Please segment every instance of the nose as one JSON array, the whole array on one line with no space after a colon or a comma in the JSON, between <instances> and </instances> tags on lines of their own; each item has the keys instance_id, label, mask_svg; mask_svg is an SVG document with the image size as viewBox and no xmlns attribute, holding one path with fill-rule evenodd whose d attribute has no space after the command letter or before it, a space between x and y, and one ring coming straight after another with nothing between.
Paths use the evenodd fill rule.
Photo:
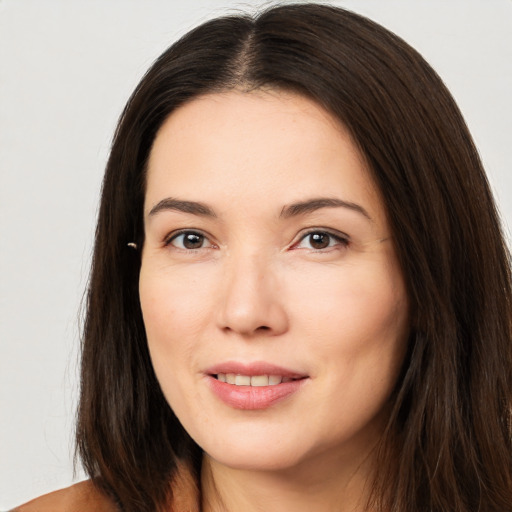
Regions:
<instances>
[{"instance_id":1,"label":"nose","mask_svg":"<svg viewBox=\"0 0 512 512\"><path fill-rule=\"evenodd\" d=\"M284 301L283 291L280 285L276 271L271 262L267 262L256 254L249 257L230 258L231 260L226 266L223 278L223 292L219 298L219 308L218 325L223 331L237 333L245 337L260 336L275 336L286 332L289 323Z\"/></svg>"}]
</instances>

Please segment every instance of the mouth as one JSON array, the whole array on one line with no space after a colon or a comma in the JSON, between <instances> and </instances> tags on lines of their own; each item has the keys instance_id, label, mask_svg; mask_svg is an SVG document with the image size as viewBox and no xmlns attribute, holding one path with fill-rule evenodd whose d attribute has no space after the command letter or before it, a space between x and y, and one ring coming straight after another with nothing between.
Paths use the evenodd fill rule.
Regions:
<instances>
[{"instance_id":1,"label":"mouth","mask_svg":"<svg viewBox=\"0 0 512 512\"><path fill-rule=\"evenodd\" d=\"M247 386L258 387L273 386L289 382L296 380L300 380L306 377L297 378L293 378L280 375L244 375L232 373L218 373L218 374L211 375L218 380L218 381L239 386Z\"/></svg>"},{"instance_id":2,"label":"mouth","mask_svg":"<svg viewBox=\"0 0 512 512\"><path fill-rule=\"evenodd\" d=\"M227 362L210 368L206 373L211 391L223 402L232 408L242 410L259 410L268 408L297 393L309 379L308 375L303 374L267 363L258 363L244 364L236 362Z\"/></svg>"}]
</instances>

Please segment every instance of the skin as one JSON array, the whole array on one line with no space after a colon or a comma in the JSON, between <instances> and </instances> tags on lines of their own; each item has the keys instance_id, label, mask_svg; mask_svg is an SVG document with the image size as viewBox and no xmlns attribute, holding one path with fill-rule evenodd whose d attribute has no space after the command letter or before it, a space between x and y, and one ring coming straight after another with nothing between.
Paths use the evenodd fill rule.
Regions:
<instances>
[{"instance_id":1,"label":"skin","mask_svg":"<svg viewBox=\"0 0 512 512\"><path fill-rule=\"evenodd\" d=\"M294 94L272 91L230 92L200 96L174 112L159 130L150 155L145 203L145 240L140 278L140 297L151 358L166 399L190 435L204 450L202 481L204 510L361 511L373 469L372 454L386 419L389 401L404 355L408 330L408 307L403 278L396 259L385 210L362 157L345 128L314 102ZM241 410L228 406L212 393L204 371L212 365L233 360L241 362L266 361L307 375L299 391L263 410ZM161 202L167 198L205 203L215 216L175 210ZM317 207L291 215L286 206L318 198L340 199L350 205ZM201 235L197 248L187 248L177 232L185 228ZM314 245L309 229L313 228L325 245Z\"/></svg>"}]
</instances>

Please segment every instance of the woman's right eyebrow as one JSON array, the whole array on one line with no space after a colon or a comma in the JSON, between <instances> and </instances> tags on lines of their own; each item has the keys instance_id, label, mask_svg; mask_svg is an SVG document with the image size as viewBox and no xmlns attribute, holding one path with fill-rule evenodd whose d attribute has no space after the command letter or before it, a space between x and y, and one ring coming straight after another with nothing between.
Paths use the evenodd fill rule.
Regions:
<instances>
[{"instance_id":1,"label":"woman's right eyebrow","mask_svg":"<svg viewBox=\"0 0 512 512\"><path fill-rule=\"evenodd\" d=\"M216 217L215 212L210 207L203 203L199 202L175 199L176 198L164 198L155 205L148 213L148 217L151 217L160 212L169 210L209 217Z\"/></svg>"}]
</instances>

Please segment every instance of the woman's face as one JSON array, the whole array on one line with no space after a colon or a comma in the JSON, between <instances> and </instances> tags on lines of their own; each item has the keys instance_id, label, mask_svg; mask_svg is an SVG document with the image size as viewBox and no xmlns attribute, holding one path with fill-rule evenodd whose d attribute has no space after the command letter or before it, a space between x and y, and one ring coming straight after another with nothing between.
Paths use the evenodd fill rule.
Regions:
<instances>
[{"instance_id":1,"label":"woman's face","mask_svg":"<svg viewBox=\"0 0 512 512\"><path fill-rule=\"evenodd\" d=\"M345 129L314 102L294 94L260 92L212 94L194 100L174 112L160 128L150 155L144 216L146 238L142 255L140 297L152 363L166 399L189 434L218 464L245 469L284 469L325 460L360 460L375 443L386 415L388 400L403 358L408 330L408 307L403 278L396 259L383 205L359 152Z\"/></svg>"}]
</instances>

